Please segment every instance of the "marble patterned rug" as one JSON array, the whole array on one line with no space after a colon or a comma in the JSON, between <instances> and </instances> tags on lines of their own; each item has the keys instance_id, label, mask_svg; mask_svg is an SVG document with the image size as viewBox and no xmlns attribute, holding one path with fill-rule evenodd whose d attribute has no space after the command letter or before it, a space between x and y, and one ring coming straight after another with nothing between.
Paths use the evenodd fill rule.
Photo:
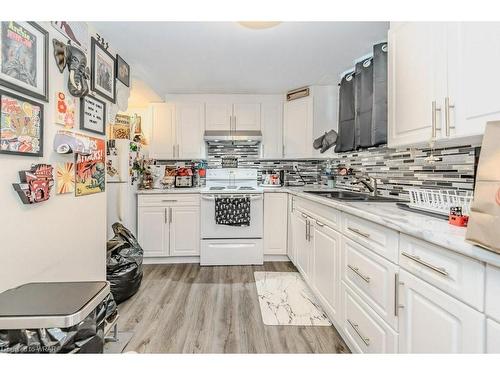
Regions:
<instances>
[{"instance_id":1,"label":"marble patterned rug","mask_svg":"<svg viewBox=\"0 0 500 375\"><path fill-rule=\"evenodd\" d=\"M254 272L262 318L265 325L285 325L308 326L330 326L331 322L298 272Z\"/></svg>"}]
</instances>

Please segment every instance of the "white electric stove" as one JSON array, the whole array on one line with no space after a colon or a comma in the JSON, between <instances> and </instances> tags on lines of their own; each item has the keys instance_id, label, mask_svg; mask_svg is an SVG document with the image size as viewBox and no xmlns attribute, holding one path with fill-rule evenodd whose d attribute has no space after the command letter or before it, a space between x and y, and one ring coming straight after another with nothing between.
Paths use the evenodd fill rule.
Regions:
<instances>
[{"instance_id":1,"label":"white electric stove","mask_svg":"<svg viewBox=\"0 0 500 375\"><path fill-rule=\"evenodd\" d=\"M200 265L250 265L263 264L263 189L258 186L257 175L257 169L251 169L225 168L227 169L208 169L206 177L206 188L202 189L201 202L201 230L202 240L200 258ZM215 200L219 197L232 197L237 198L246 197L250 198L250 226L233 226L216 224L215 217Z\"/></svg>"}]
</instances>

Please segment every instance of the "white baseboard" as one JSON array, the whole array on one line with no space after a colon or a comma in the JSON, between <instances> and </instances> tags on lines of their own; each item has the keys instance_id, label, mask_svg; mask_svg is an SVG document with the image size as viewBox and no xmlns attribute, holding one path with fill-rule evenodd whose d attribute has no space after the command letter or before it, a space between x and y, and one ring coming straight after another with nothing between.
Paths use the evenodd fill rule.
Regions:
<instances>
[{"instance_id":1,"label":"white baseboard","mask_svg":"<svg viewBox=\"0 0 500 375\"><path fill-rule=\"evenodd\" d=\"M286 262L290 261L289 257L286 255L264 255L264 262Z\"/></svg>"},{"instance_id":2,"label":"white baseboard","mask_svg":"<svg viewBox=\"0 0 500 375\"><path fill-rule=\"evenodd\" d=\"M180 257L178 256L176 257L145 257L143 261L144 264L172 264L193 263L200 263L200 257L198 256L184 256Z\"/></svg>"}]
</instances>

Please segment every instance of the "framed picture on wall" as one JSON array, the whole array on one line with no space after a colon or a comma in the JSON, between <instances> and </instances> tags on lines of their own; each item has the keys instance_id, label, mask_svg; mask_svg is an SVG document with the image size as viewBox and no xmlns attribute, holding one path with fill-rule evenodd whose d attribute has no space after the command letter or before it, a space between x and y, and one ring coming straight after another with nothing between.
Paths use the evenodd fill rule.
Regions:
<instances>
[{"instance_id":1,"label":"framed picture on wall","mask_svg":"<svg viewBox=\"0 0 500 375\"><path fill-rule=\"evenodd\" d=\"M116 67L116 63L114 58L93 36L91 39L91 89L110 102L115 103L116 91L115 71Z\"/></svg>"},{"instance_id":2,"label":"framed picture on wall","mask_svg":"<svg viewBox=\"0 0 500 375\"><path fill-rule=\"evenodd\" d=\"M0 90L0 101L1 105L0 118L0 153L4 153L28 156L43 156L43 118L44 108L43 104Z\"/></svg>"},{"instance_id":3,"label":"framed picture on wall","mask_svg":"<svg viewBox=\"0 0 500 375\"><path fill-rule=\"evenodd\" d=\"M105 134L106 114L106 103L94 97L88 95L80 98L80 129L91 132L104 135Z\"/></svg>"},{"instance_id":4,"label":"framed picture on wall","mask_svg":"<svg viewBox=\"0 0 500 375\"><path fill-rule=\"evenodd\" d=\"M48 32L36 23L32 22L1 21L0 26L0 84L25 95L48 102L48 53L49 47Z\"/></svg>"},{"instance_id":5,"label":"framed picture on wall","mask_svg":"<svg viewBox=\"0 0 500 375\"><path fill-rule=\"evenodd\" d=\"M130 69L129 64L124 61L119 55L116 55L116 78L125 85L125 86L130 87Z\"/></svg>"}]
</instances>

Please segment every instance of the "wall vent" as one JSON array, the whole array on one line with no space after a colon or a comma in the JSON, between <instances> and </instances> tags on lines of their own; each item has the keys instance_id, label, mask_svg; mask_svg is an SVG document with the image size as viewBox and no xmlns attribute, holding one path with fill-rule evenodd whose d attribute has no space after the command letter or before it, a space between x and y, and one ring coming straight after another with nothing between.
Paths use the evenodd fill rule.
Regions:
<instances>
[{"instance_id":1,"label":"wall vent","mask_svg":"<svg viewBox=\"0 0 500 375\"><path fill-rule=\"evenodd\" d=\"M310 91L309 87L303 87L301 88L295 89L288 92L286 96L288 102L289 101L290 101L309 96L310 95Z\"/></svg>"}]
</instances>

